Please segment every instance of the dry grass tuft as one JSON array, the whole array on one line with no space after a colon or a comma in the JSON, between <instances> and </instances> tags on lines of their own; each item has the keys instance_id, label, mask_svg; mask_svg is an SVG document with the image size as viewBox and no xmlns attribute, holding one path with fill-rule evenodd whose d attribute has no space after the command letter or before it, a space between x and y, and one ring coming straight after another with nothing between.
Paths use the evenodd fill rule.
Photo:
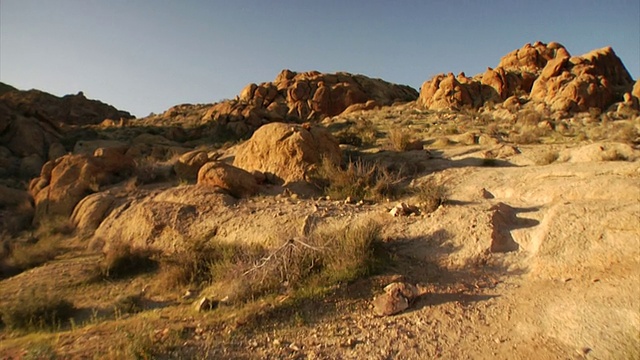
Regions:
<instances>
[{"instance_id":1,"label":"dry grass tuft","mask_svg":"<svg viewBox=\"0 0 640 360\"><path fill-rule=\"evenodd\" d=\"M115 243L109 249L105 255L105 257L99 267L99 271L102 276L109 279L120 279L129 277L155 270L158 264L154 257L155 253L147 249L134 249L129 244L121 243Z\"/></svg>"},{"instance_id":2,"label":"dry grass tuft","mask_svg":"<svg viewBox=\"0 0 640 360\"><path fill-rule=\"evenodd\" d=\"M410 147L414 139L411 134L407 131L403 129L398 129L394 128L394 129L389 130L387 138L388 142L388 146L391 150L400 152L407 151Z\"/></svg>"},{"instance_id":3,"label":"dry grass tuft","mask_svg":"<svg viewBox=\"0 0 640 360\"><path fill-rule=\"evenodd\" d=\"M191 285L209 285L214 281L223 278L223 274L231 273L236 268L248 263L265 253L262 248L256 245L223 243L215 240L205 240L201 239L189 242L184 248L169 256L160 259L160 270L159 281L163 287L174 289Z\"/></svg>"},{"instance_id":4,"label":"dry grass tuft","mask_svg":"<svg viewBox=\"0 0 640 360\"><path fill-rule=\"evenodd\" d=\"M222 243L214 239L207 241L197 241L187 249L163 261L158 281L165 288L176 288L182 286L201 287L212 286L220 290L216 294L227 297L231 303L241 303L272 294L292 293L317 294L338 283L350 281L369 274L381 264L379 248L381 226L376 223L367 223L359 226L344 227L316 232L305 238L296 238L286 239L278 247L268 247L256 245Z\"/></svg>"},{"instance_id":5,"label":"dry grass tuft","mask_svg":"<svg viewBox=\"0 0 640 360\"><path fill-rule=\"evenodd\" d=\"M434 179L430 178L425 182L414 188L413 191L417 199L422 212L426 213L430 213L436 210L441 205L445 203L448 197L448 188L443 184L437 183Z\"/></svg>"},{"instance_id":6,"label":"dry grass tuft","mask_svg":"<svg viewBox=\"0 0 640 360\"><path fill-rule=\"evenodd\" d=\"M72 303L55 294L56 295L46 292L40 292L35 289L30 289L29 291L25 291L16 299L9 304L0 309L2 320L6 327L12 330L34 331L37 330L53 330L60 327L73 316L75 309Z\"/></svg>"},{"instance_id":7,"label":"dry grass tuft","mask_svg":"<svg viewBox=\"0 0 640 360\"><path fill-rule=\"evenodd\" d=\"M376 163L368 163L361 160L353 162L349 162L343 167L339 166L325 159L317 169L313 177L317 184L324 189L325 193L333 199L345 199L348 197L355 199L381 199L395 196L399 190L398 186L401 181L400 175L393 173L380 165Z\"/></svg>"},{"instance_id":8,"label":"dry grass tuft","mask_svg":"<svg viewBox=\"0 0 640 360\"><path fill-rule=\"evenodd\" d=\"M252 267L244 271L240 280L244 286L235 288L241 292L234 295L238 298L248 300L265 294L285 292L307 295L319 294L338 283L349 282L377 271L383 264L380 235L382 226L372 221L355 226L348 226L318 231L306 238L295 238L288 240L279 247L270 251L267 255L256 261Z\"/></svg>"},{"instance_id":9,"label":"dry grass tuft","mask_svg":"<svg viewBox=\"0 0 640 360\"><path fill-rule=\"evenodd\" d=\"M50 236L39 239L34 242L13 242L10 240L4 240L0 254L0 278L6 276L12 276L24 271L41 265L55 258L61 251L60 238L56 236Z\"/></svg>"}]
</instances>

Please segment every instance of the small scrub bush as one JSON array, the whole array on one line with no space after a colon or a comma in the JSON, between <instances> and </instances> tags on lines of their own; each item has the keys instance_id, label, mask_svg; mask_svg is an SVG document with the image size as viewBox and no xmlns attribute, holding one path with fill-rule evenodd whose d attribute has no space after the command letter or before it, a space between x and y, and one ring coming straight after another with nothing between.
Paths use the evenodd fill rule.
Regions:
<instances>
[{"instance_id":1,"label":"small scrub bush","mask_svg":"<svg viewBox=\"0 0 640 360\"><path fill-rule=\"evenodd\" d=\"M510 134L510 140L517 144L532 144L539 143L541 138L548 135L550 131L548 128L540 127L531 125L522 126L519 130L519 132Z\"/></svg>"},{"instance_id":2,"label":"small scrub bush","mask_svg":"<svg viewBox=\"0 0 640 360\"><path fill-rule=\"evenodd\" d=\"M152 251L145 249L134 249L129 244L121 243L114 243L109 249L105 255L104 259L100 265L100 272L103 277L111 279L119 279L133 276L157 269L157 262Z\"/></svg>"},{"instance_id":3,"label":"small scrub bush","mask_svg":"<svg viewBox=\"0 0 640 360\"><path fill-rule=\"evenodd\" d=\"M430 213L436 210L438 207L446 202L448 195L448 190L445 185L439 184L432 179L429 180L414 188L414 192L421 210L425 213Z\"/></svg>"},{"instance_id":4,"label":"small scrub bush","mask_svg":"<svg viewBox=\"0 0 640 360\"><path fill-rule=\"evenodd\" d=\"M374 124L368 120L358 120L350 123L348 127L335 134L336 137L341 144L347 144L357 146L367 146L374 145L376 141L378 133Z\"/></svg>"},{"instance_id":5,"label":"small scrub bush","mask_svg":"<svg viewBox=\"0 0 640 360\"><path fill-rule=\"evenodd\" d=\"M142 294L131 294L117 298L113 305L114 311L120 314L127 314L141 312L143 309L143 301L144 299Z\"/></svg>"},{"instance_id":6,"label":"small scrub bush","mask_svg":"<svg viewBox=\"0 0 640 360\"><path fill-rule=\"evenodd\" d=\"M318 185L323 188L326 194L334 199L343 199L350 197L357 199L380 199L394 195L398 190L398 185L401 181L400 176L391 172L376 163L367 163L361 160L353 162L348 162L346 166L342 167L327 160L323 160L313 177Z\"/></svg>"},{"instance_id":7,"label":"small scrub bush","mask_svg":"<svg viewBox=\"0 0 640 360\"><path fill-rule=\"evenodd\" d=\"M537 124L543 120L543 114L533 110L525 110L518 114L516 121L518 125L519 124L526 126L537 126Z\"/></svg>"},{"instance_id":8,"label":"small scrub bush","mask_svg":"<svg viewBox=\"0 0 640 360\"><path fill-rule=\"evenodd\" d=\"M263 254L263 249L256 245L244 245L223 243L214 239L210 240L195 240L190 242L182 249L167 257L161 259L160 274L162 285L173 289L183 286L207 284L219 279L221 275L230 272L240 264L247 262Z\"/></svg>"},{"instance_id":9,"label":"small scrub bush","mask_svg":"<svg viewBox=\"0 0 640 360\"><path fill-rule=\"evenodd\" d=\"M380 234L382 228L380 224L373 222L367 222L354 226L348 226L315 232L308 237L303 239L295 238L288 241L278 248L273 250L244 272L241 280L244 286L243 298L250 298L264 294L290 290L303 294L311 295L320 293L325 289L339 283L349 282L378 271L384 264L384 259Z\"/></svg>"},{"instance_id":10,"label":"small scrub bush","mask_svg":"<svg viewBox=\"0 0 640 360\"><path fill-rule=\"evenodd\" d=\"M24 330L28 331L41 330L53 330L60 327L64 324L73 316L75 309L72 303L64 299L58 295L37 292L34 288L29 291L26 291L14 301L0 309L2 320L6 327L12 330Z\"/></svg>"},{"instance_id":11,"label":"small scrub bush","mask_svg":"<svg viewBox=\"0 0 640 360\"><path fill-rule=\"evenodd\" d=\"M408 150L412 143L413 139L410 133L403 129L391 129L388 134L388 138L389 148L392 150L400 152Z\"/></svg>"},{"instance_id":12,"label":"small scrub bush","mask_svg":"<svg viewBox=\"0 0 640 360\"><path fill-rule=\"evenodd\" d=\"M60 252L61 247L59 243L60 239L57 237L46 237L36 241L35 243L27 242L15 242L11 245L11 241L7 241L2 247L2 256L0 256L0 269L4 275L14 275L24 271L41 265L55 258Z\"/></svg>"}]
</instances>

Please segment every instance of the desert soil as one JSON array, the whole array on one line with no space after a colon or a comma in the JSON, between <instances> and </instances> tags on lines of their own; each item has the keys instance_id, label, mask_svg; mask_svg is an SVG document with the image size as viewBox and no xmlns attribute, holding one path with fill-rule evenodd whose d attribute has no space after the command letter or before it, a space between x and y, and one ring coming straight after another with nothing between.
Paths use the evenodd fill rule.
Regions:
<instances>
[{"instance_id":1,"label":"desert soil","mask_svg":"<svg viewBox=\"0 0 640 360\"><path fill-rule=\"evenodd\" d=\"M22 358L34 344L51 343L61 358L91 358L116 357L113 346L131 346L132 333L146 334L157 347L170 340L175 345L167 358L417 359L434 358L461 359L609 359L638 358L640 351L640 161L584 161L535 165L533 159L539 151L539 146L520 147L521 152L490 166L479 166L485 146L447 148L429 160L426 150L408 153L417 158L424 157L424 176L413 181L419 183L432 176L449 187L449 200L432 214L392 217L388 212L397 202L386 202L358 205L338 201L268 196L241 201L234 210L241 219L252 219L233 225L245 235L248 227L258 232L273 226L269 219L282 217L293 226L300 226L301 217L316 217L319 222L351 223L372 218L384 224L384 239L394 258L393 266L380 275L342 286L323 300L306 302L282 311L270 304L254 304L251 318L233 308L221 308L210 313L194 313L189 302L156 289L147 296L147 312L92 322L102 313L88 310L105 307L105 299L143 288L153 275L146 275L129 281L98 285L82 280L99 258L82 250L72 251L47 264L0 282L0 298L7 302L29 286L53 286L75 294L74 303L86 312L82 325L55 333L22 336L0 332L0 353L3 358ZM423 285L428 290L406 312L390 317L376 317L372 311L371 300L388 283L398 278ZM179 340L169 337L177 332ZM411 197L401 200L411 204Z\"/></svg>"}]
</instances>

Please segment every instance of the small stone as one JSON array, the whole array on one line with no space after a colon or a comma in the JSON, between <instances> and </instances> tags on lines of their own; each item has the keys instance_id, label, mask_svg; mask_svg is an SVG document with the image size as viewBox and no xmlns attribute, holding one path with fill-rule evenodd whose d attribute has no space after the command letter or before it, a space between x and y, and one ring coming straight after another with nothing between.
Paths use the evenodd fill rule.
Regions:
<instances>
[{"instance_id":1,"label":"small stone","mask_svg":"<svg viewBox=\"0 0 640 360\"><path fill-rule=\"evenodd\" d=\"M281 341L279 339L275 339L272 341L272 345L275 346L279 346L281 345Z\"/></svg>"},{"instance_id":2,"label":"small stone","mask_svg":"<svg viewBox=\"0 0 640 360\"><path fill-rule=\"evenodd\" d=\"M216 308L217 308L219 302L215 300L213 300L205 296L206 297L203 297L199 300L194 303L194 306L195 310L199 312L212 310Z\"/></svg>"},{"instance_id":3,"label":"small stone","mask_svg":"<svg viewBox=\"0 0 640 360\"><path fill-rule=\"evenodd\" d=\"M396 314L401 312L408 308L409 306L408 300L397 291L391 294L384 293L374 298L373 303L374 309L374 313L379 316L388 316Z\"/></svg>"},{"instance_id":4,"label":"small stone","mask_svg":"<svg viewBox=\"0 0 640 360\"><path fill-rule=\"evenodd\" d=\"M300 347L296 344L295 343L291 343L289 346L290 349L296 351L300 351Z\"/></svg>"}]
</instances>

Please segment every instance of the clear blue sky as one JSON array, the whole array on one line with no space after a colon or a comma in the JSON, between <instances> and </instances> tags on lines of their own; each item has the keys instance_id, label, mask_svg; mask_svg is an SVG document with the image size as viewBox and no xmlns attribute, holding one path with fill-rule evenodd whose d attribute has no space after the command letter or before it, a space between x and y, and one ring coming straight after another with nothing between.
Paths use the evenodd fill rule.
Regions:
<instances>
[{"instance_id":1,"label":"clear blue sky","mask_svg":"<svg viewBox=\"0 0 640 360\"><path fill-rule=\"evenodd\" d=\"M86 97L96 98L139 116L161 112L179 103L208 103L234 97L247 83L272 81L284 67L296 71L318 70L324 72L348 71L420 88L421 83L438 73L465 71L468 76L483 72L488 66L495 67L503 55L532 41L559 41L575 56L610 44L636 80L640 74L640 0L475 1L375 0L308 1L304 0L207 1L185 0L0 0L0 80L22 89L37 88L59 96L84 90Z\"/></svg>"}]
</instances>

